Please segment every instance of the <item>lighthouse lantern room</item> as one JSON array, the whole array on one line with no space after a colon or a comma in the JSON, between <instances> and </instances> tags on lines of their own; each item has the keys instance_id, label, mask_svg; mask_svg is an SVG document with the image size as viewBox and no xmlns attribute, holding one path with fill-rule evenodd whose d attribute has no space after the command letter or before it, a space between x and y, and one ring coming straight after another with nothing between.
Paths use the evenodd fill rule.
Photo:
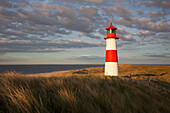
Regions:
<instances>
[{"instance_id":1,"label":"lighthouse lantern room","mask_svg":"<svg viewBox=\"0 0 170 113\"><path fill-rule=\"evenodd\" d=\"M112 25L112 23L110 23L110 25L107 29L106 27L107 33L107 37L104 36L104 38L106 41L106 49L105 64L105 76L118 76L118 64L117 55L116 40L119 39L119 35L116 35L116 32L117 28Z\"/></svg>"}]
</instances>

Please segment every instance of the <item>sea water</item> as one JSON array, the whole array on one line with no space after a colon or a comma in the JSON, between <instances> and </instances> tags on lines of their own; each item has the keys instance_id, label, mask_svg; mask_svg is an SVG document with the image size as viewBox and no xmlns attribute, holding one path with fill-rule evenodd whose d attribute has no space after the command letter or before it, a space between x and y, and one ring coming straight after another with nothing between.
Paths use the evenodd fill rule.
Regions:
<instances>
[{"instance_id":1,"label":"sea water","mask_svg":"<svg viewBox=\"0 0 170 113\"><path fill-rule=\"evenodd\" d=\"M81 69L93 67L103 67L104 65L95 64L91 65L83 65L79 64L71 65L67 64L69 65L0 65L0 73L4 73L9 71L13 71L18 72L25 74L30 74L43 73L52 72L59 71L72 70Z\"/></svg>"}]
</instances>

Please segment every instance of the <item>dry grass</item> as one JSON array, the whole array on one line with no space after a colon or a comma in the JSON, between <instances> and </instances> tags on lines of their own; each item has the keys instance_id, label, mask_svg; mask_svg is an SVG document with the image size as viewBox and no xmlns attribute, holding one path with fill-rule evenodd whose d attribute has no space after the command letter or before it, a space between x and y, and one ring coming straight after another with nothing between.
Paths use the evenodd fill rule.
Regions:
<instances>
[{"instance_id":1,"label":"dry grass","mask_svg":"<svg viewBox=\"0 0 170 113\"><path fill-rule=\"evenodd\" d=\"M119 67L120 71L119 69L120 76L128 76L134 79L143 80L159 81L166 82L170 83L170 66L155 66L139 65L131 65L123 64L125 65L120 65Z\"/></svg>"},{"instance_id":2,"label":"dry grass","mask_svg":"<svg viewBox=\"0 0 170 113\"><path fill-rule=\"evenodd\" d=\"M170 98L169 93L170 89L169 80L165 80L165 78L169 78L169 67L151 67L145 67L129 65L120 65L120 75L127 77L122 77L106 79L103 75L104 67L96 68L90 68L79 70L68 71L60 73L46 74L49 76L33 76L23 75L15 72L3 74L0 75L0 112L13 113L27 113L32 112L49 113L53 112L70 113L127 113L135 112L144 113L170 113ZM145 77L149 74L157 75L161 75L163 73L168 73L161 76L162 79L152 79L151 75L151 83L147 81L141 81L130 79L132 78L139 77L135 75L140 75Z\"/></svg>"}]
</instances>

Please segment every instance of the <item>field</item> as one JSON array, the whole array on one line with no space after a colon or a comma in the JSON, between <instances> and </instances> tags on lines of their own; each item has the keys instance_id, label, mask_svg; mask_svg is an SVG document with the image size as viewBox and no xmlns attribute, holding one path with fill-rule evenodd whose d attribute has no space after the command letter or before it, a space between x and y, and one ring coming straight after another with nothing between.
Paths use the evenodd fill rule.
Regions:
<instances>
[{"instance_id":1,"label":"field","mask_svg":"<svg viewBox=\"0 0 170 113\"><path fill-rule=\"evenodd\" d=\"M5 73L0 75L0 113L22 113L36 112L45 113L132 113L170 113L170 66L151 66L133 65L123 64L119 66L119 77L106 77L103 75L104 71L104 67L91 68L53 73L40 74L28 75L24 75L20 73L12 72Z\"/></svg>"}]
</instances>

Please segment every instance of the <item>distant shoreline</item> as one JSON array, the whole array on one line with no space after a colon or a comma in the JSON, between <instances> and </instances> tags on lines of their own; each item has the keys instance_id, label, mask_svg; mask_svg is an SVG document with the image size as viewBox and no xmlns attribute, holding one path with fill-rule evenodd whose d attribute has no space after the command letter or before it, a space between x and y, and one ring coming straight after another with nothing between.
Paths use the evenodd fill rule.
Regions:
<instances>
[{"instance_id":1,"label":"distant shoreline","mask_svg":"<svg viewBox=\"0 0 170 113\"><path fill-rule=\"evenodd\" d=\"M88 68L95 67L104 67L104 65L99 65L95 64L87 65L83 64L85 65L76 64L72 65L67 64L69 65L56 65L50 64L52 65L0 65L0 73L4 73L12 71L21 73L26 74L37 74L50 73L64 71L76 70ZM170 66L170 64L119 64L119 66L124 65L132 65L136 66L134 65L141 66Z\"/></svg>"}]
</instances>

